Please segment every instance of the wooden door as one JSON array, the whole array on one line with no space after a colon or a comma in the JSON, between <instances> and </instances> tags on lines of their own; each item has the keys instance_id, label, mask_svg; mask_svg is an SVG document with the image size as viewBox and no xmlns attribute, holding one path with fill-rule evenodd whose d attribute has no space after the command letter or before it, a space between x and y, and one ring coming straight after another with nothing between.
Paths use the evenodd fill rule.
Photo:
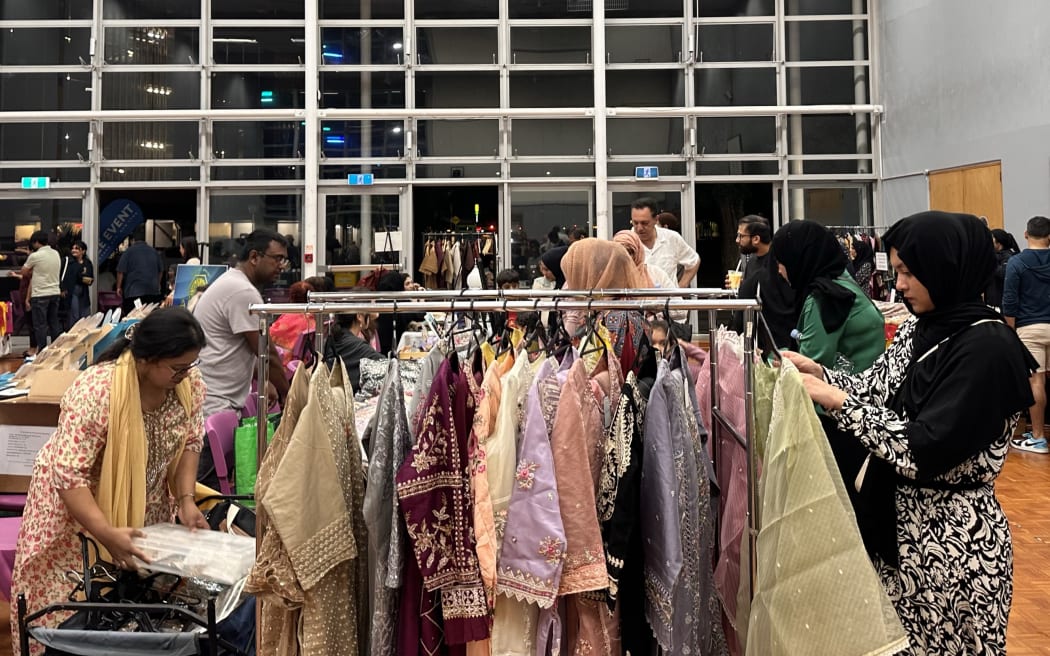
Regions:
<instances>
[{"instance_id":1,"label":"wooden door","mask_svg":"<svg viewBox=\"0 0 1050 656\"><path fill-rule=\"evenodd\" d=\"M930 209L954 212L963 212L987 218L989 228L1003 228L1003 212L1001 170L1001 161L934 171L929 174L929 199Z\"/></svg>"}]
</instances>

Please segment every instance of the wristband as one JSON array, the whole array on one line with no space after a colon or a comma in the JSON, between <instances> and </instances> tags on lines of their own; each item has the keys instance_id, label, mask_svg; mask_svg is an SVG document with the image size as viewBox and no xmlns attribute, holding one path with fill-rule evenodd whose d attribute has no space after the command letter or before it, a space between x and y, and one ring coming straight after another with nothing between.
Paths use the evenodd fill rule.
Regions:
<instances>
[{"instance_id":1,"label":"wristband","mask_svg":"<svg viewBox=\"0 0 1050 656\"><path fill-rule=\"evenodd\" d=\"M184 498L195 498L195 494L193 493L187 493L185 494L179 495L177 499L177 502L182 502L180 501Z\"/></svg>"}]
</instances>

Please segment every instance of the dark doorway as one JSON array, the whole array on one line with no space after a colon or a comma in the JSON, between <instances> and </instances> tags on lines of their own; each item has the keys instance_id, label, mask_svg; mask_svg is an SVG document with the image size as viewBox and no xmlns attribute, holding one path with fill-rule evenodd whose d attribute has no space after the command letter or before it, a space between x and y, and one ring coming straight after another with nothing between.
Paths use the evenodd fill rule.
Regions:
<instances>
[{"instance_id":1,"label":"dark doorway","mask_svg":"<svg viewBox=\"0 0 1050 656\"><path fill-rule=\"evenodd\" d=\"M179 253L178 244L181 237L195 236L198 206L196 190L164 189L137 190L132 189L99 190L98 207L100 212L110 203L119 199L129 199L140 207L147 222L146 241L158 248L165 260L166 265L171 268L182 261ZM106 262L98 263L99 291L113 291L115 283L116 268L120 253L114 253ZM208 239L198 236L198 240L203 244Z\"/></svg>"},{"instance_id":2,"label":"dark doorway","mask_svg":"<svg viewBox=\"0 0 1050 656\"><path fill-rule=\"evenodd\" d=\"M415 262L411 266L411 274L421 282L419 267L423 257L427 240L435 233L473 233L479 231L498 234L499 226L499 186L417 186L413 191L414 243ZM494 248L483 260L483 268L494 276L495 272L496 253ZM492 242L498 245L498 237ZM483 283L488 285L483 276Z\"/></svg>"},{"instance_id":3,"label":"dark doorway","mask_svg":"<svg viewBox=\"0 0 1050 656\"><path fill-rule=\"evenodd\" d=\"M775 232L778 218L773 215L773 185L769 183L746 183L723 184L696 184L696 246L702 262L697 283L701 287L723 287L727 270L735 267L740 255L735 239L737 223L741 217L751 214L755 214L768 218Z\"/></svg>"}]
</instances>

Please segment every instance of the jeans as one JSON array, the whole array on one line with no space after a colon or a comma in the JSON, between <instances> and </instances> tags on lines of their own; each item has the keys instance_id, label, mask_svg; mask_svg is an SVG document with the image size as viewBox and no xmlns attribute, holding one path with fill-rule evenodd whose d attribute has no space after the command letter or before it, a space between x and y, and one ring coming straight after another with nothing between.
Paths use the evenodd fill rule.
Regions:
<instances>
[{"instance_id":1,"label":"jeans","mask_svg":"<svg viewBox=\"0 0 1050 656\"><path fill-rule=\"evenodd\" d=\"M60 295L40 297L32 297L30 301L33 331L36 339L37 348L42 350L48 345L47 337L51 337L52 341L57 339L62 332L59 320L59 311Z\"/></svg>"},{"instance_id":2,"label":"jeans","mask_svg":"<svg viewBox=\"0 0 1050 656\"><path fill-rule=\"evenodd\" d=\"M81 319L90 315L91 311L91 307L90 296L86 294L82 296L74 293L71 298L71 321L74 323Z\"/></svg>"}]
</instances>

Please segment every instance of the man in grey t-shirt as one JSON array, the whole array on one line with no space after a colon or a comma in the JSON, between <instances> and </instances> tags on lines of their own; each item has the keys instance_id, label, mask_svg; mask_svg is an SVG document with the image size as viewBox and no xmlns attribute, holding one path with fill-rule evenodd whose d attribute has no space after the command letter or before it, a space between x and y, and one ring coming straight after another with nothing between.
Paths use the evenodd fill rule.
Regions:
<instances>
[{"instance_id":1,"label":"man in grey t-shirt","mask_svg":"<svg viewBox=\"0 0 1050 656\"><path fill-rule=\"evenodd\" d=\"M60 268L60 255L50 247L47 232L40 230L33 233L30 240L30 247L33 251L26 261L19 275L23 276L32 274L29 290L30 296L28 301L37 348L41 350L47 346L47 339L50 335L53 342L62 333L59 320L60 286L59 282Z\"/></svg>"},{"instance_id":2,"label":"man in grey t-shirt","mask_svg":"<svg viewBox=\"0 0 1050 656\"><path fill-rule=\"evenodd\" d=\"M247 237L238 264L214 281L199 298L193 311L205 334L208 343L200 353L200 370L207 387L203 410L206 417L223 410L238 410L245 405L255 373L258 350L258 319L248 312L250 304L263 302L259 289L274 282L288 262L285 239L271 230L255 230ZM268 396L283 398L289 386L280 361L271 344L269 379ZM215 487L213 460L206 440L198 471L198 480Z\"/></svg>"}]
</instances>

